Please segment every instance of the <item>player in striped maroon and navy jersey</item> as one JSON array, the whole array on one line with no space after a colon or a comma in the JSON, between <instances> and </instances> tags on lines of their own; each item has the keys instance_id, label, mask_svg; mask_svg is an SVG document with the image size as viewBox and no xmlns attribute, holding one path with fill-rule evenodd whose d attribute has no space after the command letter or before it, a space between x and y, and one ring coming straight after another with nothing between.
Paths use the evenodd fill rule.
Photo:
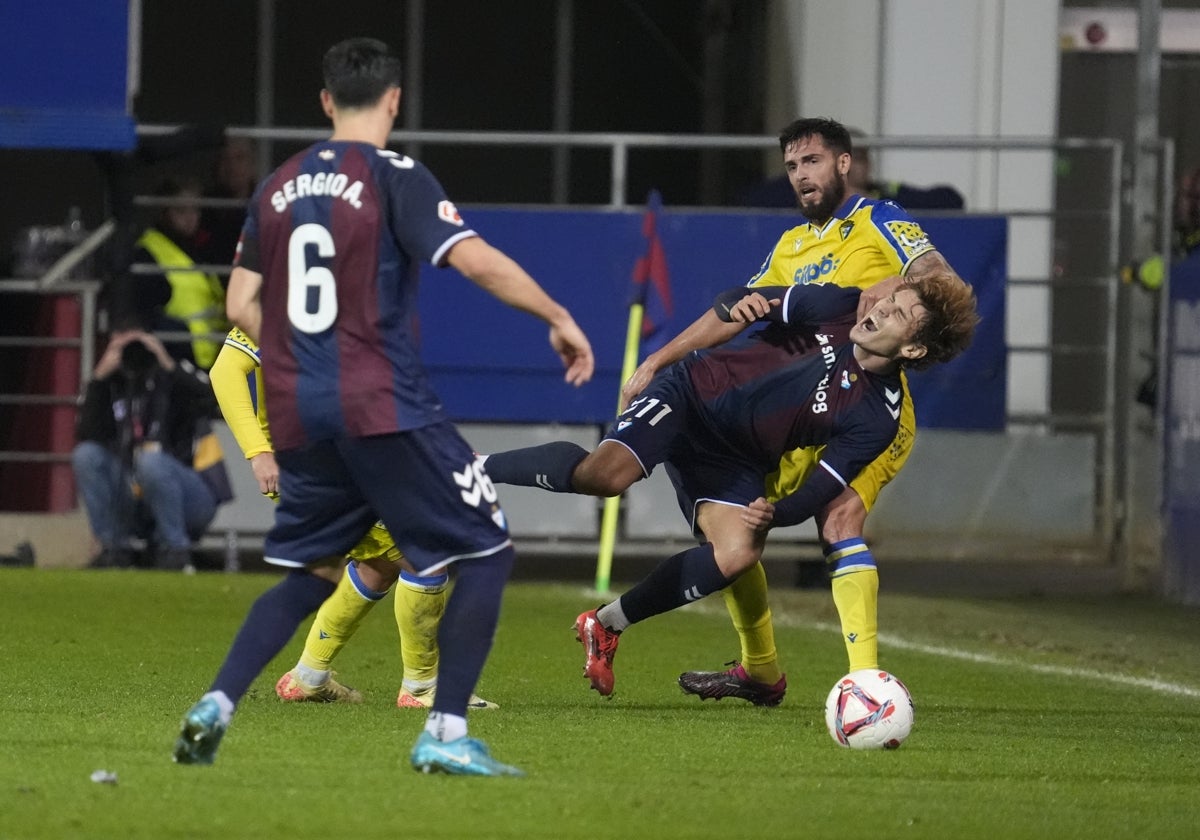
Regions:
<instances>
[{"instance_id":1,"label":"player in striped maroon and navy jersey","mask_svg":"<svg viewBox=\"0 0 1200 840\"><path fill-rule=\"evenodd\" d=\"M227 295L228 315L261 348L264 391L280 473L280 502L264 547L267 561L293 571L254 604L209 691L185 716L173 756L181 763L211 763L239 699L295 630L332 593L339 559L381 519L410 563L423 576L455 569L456 581L439 628L438 689L424 730L409 756L416 769L475 775L519 775L521 771L492 759L485 745L467 736L466 707L492 644L502 592L514 559L504 516L483 465L445 416L421 366L417 344L417 268L422 262L453 267L496 298L549 324L550 343L565 365L568 384L588 382L595 368L590 344L567 310L555 301L512 259L488 244L465 223L432 174L417 161L384 148L400 107L400 60L380 41L357 37L334 45L325 55L322 106L334 125L333 135L292 157L260 184L251 201ZM381 563L364 585L389 584L398 570L394 563Z\"/></svg>"},{"instance_id":2,"label":"player in striped maroon and navy jersey","mask_svg":"<svg viewBox=\"0 0 1200 840\"><path fill-rule=\"evenodd\" d=\"M895 439L902 399L900 369L906 366L918 368L951 359L968 346L977 320L974 293L955 276L930 276L898 289L856 321L860 290L829 285L737 287L719 296L712 309L659 351L663 365L648 383L631 381L622 392L631 401L593 453L565 441L489 455L485 463L493 481L563 492L615 497L663 463L674 485L680 507L702 544L666 559L640 583L613 602L579 615L574 627L585 650L585 674L600 695L613 691L612 661L620 633L630 625L725 588L760 560L769 528L800 523L824 508ZM800 446L823 446L818 467L796 491L772 504L764 498L765 480L785 453ZM768 323L732 340L749 323L760 320Z\"/></svg>"}]
</instances>

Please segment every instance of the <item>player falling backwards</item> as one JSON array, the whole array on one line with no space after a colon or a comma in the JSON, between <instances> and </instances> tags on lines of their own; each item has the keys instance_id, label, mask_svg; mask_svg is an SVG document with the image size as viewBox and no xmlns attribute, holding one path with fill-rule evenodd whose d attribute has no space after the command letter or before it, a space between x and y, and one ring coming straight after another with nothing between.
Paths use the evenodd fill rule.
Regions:
<instances>
[{"instance_id":1,"label":"player falling backwards","mask_svg":"<svg viewBox=\"0 0 1200 840\"><path fill-rule=\"evenodd\" d=\"M621 632L633 624L720 591L760 561L769 527L802 523L839 495L854 477L892 443L898 426L902 396L900 368L921 368L953 358L969 345L977 321L974 292L954 276L928 277L898 289L856 322L860 291L832 286L738 287L719 296L713 309L668 345L681 361L663 369L622 413L593 453L566 441L488 455L486 466L494 482L539 487L552 491L614 497L664 463L682 510L702 544L668 558L621 598L576 618L576 633L585 650L585 674L599 694L610 695L614 686L612 664ZM784 453L800 446L824 446L818 467L796 491L772 504L762 495L766 479ZM727 346L688 353L695 337L720 332L728 339L759 318L768 323Z\"/></svg>"},{"instance_id":2,"label":"player falling backwards","mask_svg":"<svg viewBox=\"0 0 1200 840\"><path fill-rule=\"evenodd\" d=\"M275 692L285 702L362 702L361 693L333 679L332 662L357 629L364 616L394 587L394 608L404 672L396 703L399 708L431 708L435 695L438 658L437 633L448 595L449 575L420 576L406 562L383 524L378 522L348 555L348 562L333 594L321 605L306 638L304 650L297 664L276 682ZM272 447L260 372L261 360L259 347L240 328L231 329L209 374L221 411L252 471L262 493L278 499L279 470ZM472 694L468 706L475 709L498 708L495 704Z\"/></svg>"},{"instance_id":3,"label":"player falling backwards","mask_svg":"<svg viewBox=\"0 0 1200 840\"><path fill-rule=\"evenodd\" d=\"M848 193L848 177L853 164L851 135L838 121L822 118L803 118L790 123L778 135L783 164L804 223L785 231L748 285L826 284L863 289L859 315L906 282L936 275L958 277L914 218L897 204ZM878 667L877 612L879 579L873 555L864 538L865 521L884 487L899 473L911 452L917 431L912 401L902 372L904 392L896 439L815 517L850 671ZM740 641L740 659L725 671L688 671L678 677L681 688L702 698L738 697L756 705L771 706L781 703L787 687L776 650L765 572L760 562L721 592ZM793 493L815 468L820 456L820 447L805 447L788 452L768 478L766 497L773 501ZM635 393L675 357L656 352L647 357L626 386L625 394ZM694 336L695 347L710 346L717 338Z\"/></svg>"}]
</instances>

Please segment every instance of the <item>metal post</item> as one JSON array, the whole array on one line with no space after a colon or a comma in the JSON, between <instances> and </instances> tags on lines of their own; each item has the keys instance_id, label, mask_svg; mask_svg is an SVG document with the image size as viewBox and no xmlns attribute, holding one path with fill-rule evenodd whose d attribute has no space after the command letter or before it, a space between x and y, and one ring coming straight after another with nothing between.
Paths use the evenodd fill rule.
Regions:
<instances>
[{"instance_id":1,"label":"metal post","mask_svg":"<svg viewBox=\"0 0 1200 840\"><path fill-rule=\"evenodd\" d=\"M1110 167L1109 243L1108 266L1109 272L1106 290L1107 311L1110 322L1106 331L1105 354L1109 373L1105 380L1104 410L1102 415L1108 420L1102 425L1100 492L1100 522L1099 535L1111 558L1117 534L1116 482L1117 464L1117 415L1122 414L1117 409L1117 399L1119 376L1118 314L1120 310L1118 269L1121 257L1122 206L1124 161L1124 146L1118 143L1113 146Z\"/></svg>"},{"instance_id":2,"label":"metal post","mask_svg":"<svg viewBox=\"0 0 1200 840\"><path fill-rule=\"evenodd\" d=\"M423 88L423 49L425 21L425 7L424 0L411 0L407 4L404 78L402 82L402 97L405 129L418 131L422 126ZM409 155L418 159L421 155L421 147L419 143L408 144L406 151Z\"/></svg>"},{"instance_id":3,"label":"metal post","mask_svg":"<svg viewBox=\"0 0 1200 840\"><path fill-rule=\"evenodd\" d=\"M89 283L80 288L81 322L80 345L80 377L81 389L92 378L95 362L97 297L100 287L100 283Z\"/></svg>"},{"instance_id":4,"label":"metal post","mask_svg":"<svg viewBox=\"0 0 1200 840\"><path fill-rule=\"evenodd\" d=\"M1161 67L1161 0L1140 0L1139 4L1132 186L1131 192L1129 238L1124 257L1143 259L1154 253L1156 248L1158 160L1159 102ZM1133 584L1136 528L1134 500L1137 496L1135 462L1142 450L1134 416L1138 407L1133 397L1135 360L1140 349L1150 349L1136 329L1140 322L1133 309L1137 304L1129 288L1122 288L1121 316L1119 322L1122 352L1118 361L1120 384L1118 409L1114 418L1117 424L1118 470L1119 518L1118 541L1114 548L1115 558L1123 570L1127 583Z\"/></svg>"},{"instance_id":5,"label":"metal post","mask_svg":"<svg viewBox=\"0 0 1200 840\"><path fill-rule=\"evenodd\" d=\"M570 127L573 77L572 68L574 21L573 0L558 0L556 24L553 129L556 132L570 132ZM558 205L569 204L570 164L570 149L566 144L555 146L553 151L552 202Z\"/></svg>"},{"instance_id":6,"label":"metal post","mask_svg":"<svg viewBox=\"0 0 1200 840\"><path fill-rule=\"evenodd\" d=\"M274 0L259 0L258 9L257 82L256 89L256 125L260 128L271 128L274 124L275 68L275 13ZM274 144L269 134L264 134L262 139L257 145L257 170L262 177L272 170L274 158Z\"/></svg>"},{"instance_id":7,"label":"metal post","mask_svg":"<svg viewBox=\"0 0 1200 840\"><path fill-rule=\"evenodd\" d=\"M628 143L622 139L612 142L611 150L612 156L611 165L610 207L619 208L625 206L626 194Z\"/></svg>"}]
</instances>

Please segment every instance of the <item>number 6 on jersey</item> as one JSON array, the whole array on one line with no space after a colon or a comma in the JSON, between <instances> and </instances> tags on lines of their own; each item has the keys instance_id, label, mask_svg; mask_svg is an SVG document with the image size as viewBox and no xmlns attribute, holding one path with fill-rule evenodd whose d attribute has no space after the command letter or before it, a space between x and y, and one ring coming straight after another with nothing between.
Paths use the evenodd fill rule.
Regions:
<instances>
[{"instance_id":1,"label":"number 6 on jersey","mask_svg":"<svg viewBox=\"0 0 1200 840\"><path fill-rule=\"evenodd\" d=\"M333 237L325 227L314 223L305 223L296 228L289 239L288 262L288 318L297 329L310 334L324 332L332 326L336 318L338 310L335 279L331 271L323 266L307 266L306 250L308 245L316 245L318 257L332 258L335 253Z\"/></svg>"}]
</instances>

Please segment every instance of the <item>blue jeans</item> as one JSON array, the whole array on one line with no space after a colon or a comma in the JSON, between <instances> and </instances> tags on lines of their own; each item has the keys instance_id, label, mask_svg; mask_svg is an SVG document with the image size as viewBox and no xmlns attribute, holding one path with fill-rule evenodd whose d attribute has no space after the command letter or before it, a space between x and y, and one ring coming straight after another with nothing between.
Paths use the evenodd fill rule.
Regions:
<instances>
[{"instance_id":1,"label":"blue jeans","mask_svg":"<svg viewBox=\"0 0 1200 840\"><path fill-rule=\"evenodd\" d=\"M135 533L136 513L139 505L149 512L154 524L154 538L160 547L186 549L203 534L215 516L217 505L209 489L197 472L165 452L141 452L134 456L133 476L126 474L119 457L105 446L92 441L82 441L72 451L72 463L79 491L93 532L100 543L107 548L124 548ZM135 498L131 481L141 487L141 500Z\"/></svg>"}]
</instances>

